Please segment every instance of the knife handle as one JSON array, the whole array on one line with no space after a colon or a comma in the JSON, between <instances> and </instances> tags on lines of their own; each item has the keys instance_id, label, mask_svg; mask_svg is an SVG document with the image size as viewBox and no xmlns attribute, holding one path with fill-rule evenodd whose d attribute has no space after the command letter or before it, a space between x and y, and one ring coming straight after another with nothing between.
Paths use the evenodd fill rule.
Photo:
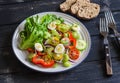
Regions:
<instances>
[{"instance_id":1,"label":"knife handle","mask_svg":"<svg viewBox=\"0 0 120 83\"><path fill-rule=\"evenodd\" d=\"M120 46L120 35L117 35L115 36L118 43L119 48Z\"/></svg>"},{"instance_id":2,"label":"knife handle","mask_svg":"<svg viewBox=\"0 0 120 83\"><path fill-rule=\"evenodd\" d=\"M114 34L116 41L117 47L120 47L120 34L115 28L114 30Z\"/></svg>"},{"instance_id":3,"label":"knife handle","mask_svg":"<svg viewBox=\"0 0 120 83\"><path fill-rule=\"evenodd\" d=\"M110 53L109 44L104 44L105 51L106 57L106 65L107 75L112 75L113 74L112 67L111 58Z\"/></svg>"}]
</instances>

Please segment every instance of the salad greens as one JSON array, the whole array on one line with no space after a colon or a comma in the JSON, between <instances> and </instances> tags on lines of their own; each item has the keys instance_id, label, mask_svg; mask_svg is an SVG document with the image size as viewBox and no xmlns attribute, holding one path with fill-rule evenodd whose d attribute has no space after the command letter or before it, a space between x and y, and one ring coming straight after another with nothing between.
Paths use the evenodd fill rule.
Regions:
<instances>
[{"instance_id":1,"label":"salad greens","mask_svg":"<svg viewBox=\"0 0 120 83\"><path fill-rule=\"evenodd\" d=\"M57 20L59 20L60 24L61 22L62 24L63 20L64 19L58 18L54 15L50 15L48 14L46 15L41 18L37 15L37 16L30 17L26 19L25 27L23 31L20 32L21 42L21 44L19 46L20 49L26 49L30 47L34 47L34 44L37 42L42 43L44 38L46 39L50 37L50 35L48 31L47 26L50 22Z\"/></svg>"},{"instance_id":2,"label":"salad greens","mask_svg":"<svg viewBox=\"0 0 120 83\"><path fill-rule=\"evenodd\" d=\"M81 52L86 49L87 45L85 39L84 41L79 33L80 26L77 24L73 23L72 25L68 24L65 23L63 18L57 16L52 14L47 14L41 17L39 16L38 15L27 18L25 23L23 31L21 31L19 35L20 35L21 41L19 45L19 48L22 50L27 50L29 53L27 57L30 62L36 65L38 65L47 68L52 67L58 63L62 64L62 66L67 67L71 66L72 65L70 61L73 60L75 60L79 58Z\"/></svg>"}]
</instances>

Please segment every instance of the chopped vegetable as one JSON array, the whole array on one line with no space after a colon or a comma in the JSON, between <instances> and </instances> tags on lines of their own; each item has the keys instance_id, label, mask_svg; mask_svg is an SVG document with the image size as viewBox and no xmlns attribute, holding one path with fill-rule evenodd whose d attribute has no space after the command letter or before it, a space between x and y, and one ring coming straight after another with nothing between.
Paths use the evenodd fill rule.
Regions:
<instances>
[{"instance_id":1,"label":"chopped vegetable","mask_svg":"<svg viewBox=\"0 0 120 83\"><path fill-rule=\"evenodd\" d=\"M51 39L47 39L44 44L51 44Z\"/></svg>"},{"instance_id":2,"label":"chopped vegetable","mask_svg":"<svg viewBox=\"0 0 120 83\"><path fill-rule=\"evenodd\" d=\"M72 44L73 45L68 47L70 48L72 48L76 47L76 40L73 36L71 32L69 32L69 38Z\"/></svg>"},{"instance_id":3,"label":"chopped vegetable","mask_svg":"<svg viewBox=\"0 0 120 83\"><path fill-rule=\"evenodd\" d=\"M78 32L80 28L81 27L77 24L73 24L72 26L72 30L75 31L77 31Z\"/></svg>"},{"instance_id":4,"label":"chopped vegetable","mask_svg":"<svg viewBox=\"0 0 120 83\"><path fill-rule=\"evenodd\" d=\"M64 37L68 37L69 36L68 33L64 33Z\"/></svg>"},{"instance_id":5,"label":"chopped vegetable","mask_svg":"<svg viewBox=\"0 0 120 83\"><path fill-rule=\"evenodd\" d=\"M52 67L54 64L54 60L45 60L38 57L40 56L37 55L32 58L32 62L35 64L40 65L47 68L50 67Z\"/></svg>"},{"instance_id":6,"label":"chopped vegetable","mask_svg":"<svg viewBox=\"0 0 120 83\"><path fill-rule=\"evenodd\" d=\"M69 58L68 54L64 54L63 57L62 63L63 62L64 63L68 61L69 59Z\"/></svg>"},{"instance_id":7,"label":"chopped vegetable","mask_svg":"<svg viewBox=\"0 0 120 83\"><path fill-rule=\"evenodd\" d=\"M53 67L55 68L59 66L56 62Z\"/></svg>"},{"instance_id":8,"label":"chopped vegetable","mask_svg":"<svg viewBox=\"0 0 120 83\"><path fill-rule=\"evenodd\" d=\"M52 30L51 32L52 36L54 36L58 38L62 37L61 36L56 30Z\"/></svg>"},{"instance_id":9,"label":"chopped vegetable","mask_svg":"<svg viewBox=\"0 0 120 83\"><path fill-rule=\"evenodd\" d=\"M65 49L64 45L62 44L58 44L55 48L54 52L57 53L64 53Z\"/></svg>"},{"instance_id":10,"label":"chopped vegetable","mask_svg":"<svg viewBox=\"0 0 120 83\"><path fill-rule=\"evenodd\" d=\"M60 42L58 37L52 37L51 40L51 45L56 46L58 43L59 45L59 41Z\"/></svg>"},{"instance_id":11,"label":"chopped vegetable","mask_svg":"<svg viewBox=\"0 0 120 83\"><path fill-rule=\"evenodd\" d=\"M58 30L64 33L70 30L70 26L66 24L59 24L57 28Z\"/></svg>"},{"instance_id":12,"label":"chopped vegetable","mask_svg":"<svg viewBox=\"0 0 120 83\"><path fill-rule=\"evenodd\" d=\"M21 43L20 41L19 48L22 50L27 50L28 52L28 57L27 55L28 61L29 61L35 65L37 65L41 67L48 68L55 67L56 64L58 65L62 64L61 65L65 67L69 67L72 65L70 61L70 60L74 60L78 59L80 55L80 51L84 51L87 46L86 41L82 39L81 35L79 33L80 26L77 24L73 24L72 26L69 24L65 23L63 18L57 16L52 14L47 14L41 17L39 16L38 15L27 18L26 21L24 29L20 33ZM58 62L59 64L57 64Z\"/></svg>"},{"instance_id":13,"label":"chopped vegetable","mask_svg":"<svg viewBox=\"0 0 120 83\"><path fill-rule=\"evenodd\" d=\"M30 53L28 56L28 60L31 61L32 61L32 58L37 54L33 53Z\"/></svg>"},{"instance_id":14,"label":"chopped vegetable","mask_svg":"<svg viewBox=\"0 0 120 83\"><path fill-rule=\"evenodd\" d=\"M37 55L39 56L43 56L47 54L45 53L43 53L39 51L37 51Z\"/></svg>"},{"instance_id":15,"label":"chopped vegetable","mask_svg":"<svg viewBox=\"0 0 120 83\"><path fill-rule=\"evenodd\" d=\"M76 39L81 39L81 35L77 32L72 32L73 37Z\"/></svg>"},{"instance_id":16,"label":"chopped vegetable","mask_svg":"<svg viewBox=\"0 0 120 83\"><path fill-rule=\"evenodd\" d=\"M29 48L26 50L30 53L34 53L36 51L34 50L35 49Z\"/></svg>"},{"instance_id":17,"label":"chopped vegetable","mask_svg":"<svg viewBox=\"0 0 120 83\"><path fill-rule=\"evenodd\" d=\"M75 48L71 48L69 52L69 55L70 59L75 60L79 58L80 52L79 50Z\"/></svg>"},{"instance_id":18,"label":"chopped vegetable","mask_svg":"<svg viewBox=\"0 0 120 83\"><path fill-rule=\"evenodd\" d=\"M34 46L37 51L43 51L43 48L41 44L39 43L35 43L35 46Z\"/></svg>"},{"instance_id":19,"label":"chopped vegetable","mask_svg":"<svg viewBox=\"0 0 120 83\"><path fill-rule=\"evenodd\" d=\"M24 30L20 32L21 42L19 46L20 49L24 49L24 50L28 48L34 47L34 44L37 42L42 43L44 38L44 32L45 32L49 31L47 29L47 25L51 22L57 19L58 18L54 15L50 15L48 14L46 15L41 18L37 15L37 16L27 18L26 21Z\"/></svg>"},{"instance_id":20,"label":"chopped vegetable","mask_svg":"<svg viewBox=\"0 0 120 83\"><path fill-rule=\"evenodd\" d=\"M68 60L67 62L64 62L63 65L64 67L68 67L72 65L71 64Z\"/></svg>"},{"instance_id":21,"label":"chopped vegetable","mask_svg":"<svg viewBox=\"0 0 120 83\"><path fill-rule=\"evenodd\" d=\"M51 34L48 32L44 32L44 38L47 39L51 37Z\"/></svg>"},{"instance_id":22,"label":"chopped vegetable","mask_svg":"<svg viewBox=\"0 0 120 83\"><path fill-rule=\"evenodd\" d=\"M76 48L79 50L81 50L81 51L85 49L86 47L87 46L85 41L83 40L78 40L76 44Z\"/></svg>"},{"instance_id":23,"label":"chopped vegetable","mask_svg":"<svg viewBox=\"0 0 120 83\"><path fill-rule=\"evenodd\" d=\"M62 60L63 56L63 54L54 54L53 56L54 60L58 61Z\"/></svg>"},{"instance_id":24,"label":"chopped vegetable","mask_svg":"<svg viewBox=\"0 0 120 83\"><path fill-rule=\"evenodd\" d=\"M46 50L46 51L48 55L53 55L53 52L51 52L55 49L52 47L48 47Z\"/></svg>"},{"instance_id":25,"label":"chopped vegetable","mask_svg":"<svg viewBox=\"0 0 120 83\"><path fill-rule=\"evenodd\" d=\"M53 30L57 27L56 24L56 22L50 22L52 23L48 24L48 29Z\"/></svg>"},{"instance_id":26,"label":"chopped vegetable","mask_svg":"<svg viewBox=\"0 0 120 83\"><path fill-rule=\"evenodd\" d=\"M61 43L65 45L66 46L67 46L71 43L70 42L69 38L66 37L61 39Z\"/></svg>"},{"instance_id":27,"label":"chopped vegetable","mask_svg":"<svg viewBox=\"0 0 120 83\"><path fill-rule=\"evenodd\" d=\"M55 24L59 25L60 24L62 23L61 20L55 20L55 22L54 20Z\"/></svg>"}]
</instances>

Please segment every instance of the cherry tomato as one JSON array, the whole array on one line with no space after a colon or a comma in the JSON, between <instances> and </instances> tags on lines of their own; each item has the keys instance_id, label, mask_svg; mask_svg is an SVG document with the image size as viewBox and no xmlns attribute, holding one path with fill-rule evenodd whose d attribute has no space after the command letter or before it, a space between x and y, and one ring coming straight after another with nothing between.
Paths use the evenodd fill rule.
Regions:
<instances>
[{"instance_id":1,"label":"cherry tomato","mask_svg":"<svg viewBox=\"0 0 120 83\"><path fill-rule=\"evenodd\" d=\"M73 60L75 60L79 58L80 52L79 50L75 48L71 48L69 52L69 57Z\"/></svg>"}]
</instances>

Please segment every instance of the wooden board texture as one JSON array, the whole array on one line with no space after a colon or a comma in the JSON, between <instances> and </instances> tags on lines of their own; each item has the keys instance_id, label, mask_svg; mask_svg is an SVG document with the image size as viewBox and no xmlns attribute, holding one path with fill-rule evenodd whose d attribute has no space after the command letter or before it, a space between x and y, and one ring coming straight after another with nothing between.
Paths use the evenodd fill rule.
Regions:
<instances>
[{"instance_id":1,"label":"wooden board texture","mask_svg":"<svg viewBox=\"0 0 120 83\"><path fill-rule=\"evenodd\" d=\"M98 17L91 20L85 21L80 19L75 16L74 17L81 21L86 27L88 30L90 34L92 42L91 50L87 58L79 65L73 69L66 72L52 74L48 74L34 71L34 70L28 68L18 61L12 49L12 37L14 32L16 28L19 24L21 22L26 18L34 14L48 11L52 11L61 12L59 8L59 4L66 0L0 0L0 83L69 83L116 83L120 83L120 49L116 48L114 44L113 40L110 36L109 38L110 42L113 67L113 72L114 72L113 76L106 76L105 63L105 57L103 53L103 44L102 42L103 40L99 33L99 18L104 16L104 14L105 6L109 7L112 11L115 19L118 30L120 33L120 10L119 3L120 5L120 0L90 0L93 2L100 4L101 8L101 9L100 13ZM70 13L67 14L71 15ZM112 33L112 32L113 31L109 32Z\"/></svg>"}]
</instances>

